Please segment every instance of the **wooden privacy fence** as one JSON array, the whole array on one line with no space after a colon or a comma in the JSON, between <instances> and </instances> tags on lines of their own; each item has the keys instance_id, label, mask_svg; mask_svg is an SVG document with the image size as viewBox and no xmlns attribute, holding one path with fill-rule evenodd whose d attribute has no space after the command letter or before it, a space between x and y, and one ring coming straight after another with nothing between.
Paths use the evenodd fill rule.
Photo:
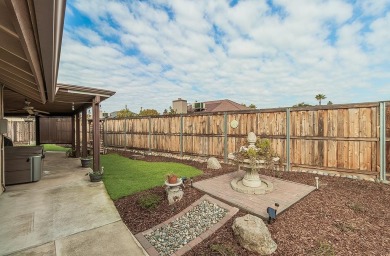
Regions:
<instances>
[{"instance_id":1,"label":"wooden privacy fence","mask_svg":"<svg viewBox=\"0 0 390 256\"><path fill-rule=\"evenodd\" d=\"M10 138L13 142L15 144L30 144L35 142L35 121L31 120L26 121L22 120L8 120L7 132L6 136Z\"/></svg>"},{"instance_id":2,"label":"wooden privacy fence","mask_svg":"<svg viewBox=\"0 0 390 256\"><path fill-rule=\"evenodd\" d=\"M383 103L368 103L364 104L338 105L297 108L257 110L246 112L204 113L185 115L142 117L123 119L105 119L103 135L105 146L174 153L184 155L214 156L227 159L228 153L237 151L246 141L247 134L252 131L259 137L270 139L273 149L281 158L288 168L300 168L329 170L376 175L390 160L390 109ZM233 120L238 121L238 127L234 128L230 125ZM380 135L381 121L384 134ZM382 151L388 153L380 157ZM386 148L381 151L380 146ZM386 170L390 170L389 163ZM381 104L383 109L381 114Z\"/></svg>"},{"instance_id":3,"label":"wooden privacy fence","mask_svg":"<svg viewBox=\"0 0 390 256\"><path fill-rule=\"evenodd\" d=\"M40 143L45 144L72 144L72 117L41 117L39 120Z\"/></svg>"}]
</instances>

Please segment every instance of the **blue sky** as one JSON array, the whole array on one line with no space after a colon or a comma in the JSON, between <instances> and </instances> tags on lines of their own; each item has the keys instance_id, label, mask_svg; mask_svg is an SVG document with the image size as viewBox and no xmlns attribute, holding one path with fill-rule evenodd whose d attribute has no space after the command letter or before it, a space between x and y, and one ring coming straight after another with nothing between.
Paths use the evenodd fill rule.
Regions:
<instances>
[{"instance_id":1,"label":"blue sky","mask_svg":"<svg viewBox=\"0 0 390 256\"><path fill-rule=\"evenodd\" d=\"M141 108L153 108L161 112L170 106L172 101L178 98L186 99L189 103L221 99L230 99L239 103L254 104L259 108L286 107L302 102L317 104L314 95L321 93L334 103L348 103L390 100L390 0L356 0L352 1L286 0L245 1L201 0L195 1L177 0L135 1L67 0L67 4L58 82L100 88L116 91L116 95L102 104L102 110L109 112L122 109L126 106L136 113Z\"/></svg>"}]
</instances>

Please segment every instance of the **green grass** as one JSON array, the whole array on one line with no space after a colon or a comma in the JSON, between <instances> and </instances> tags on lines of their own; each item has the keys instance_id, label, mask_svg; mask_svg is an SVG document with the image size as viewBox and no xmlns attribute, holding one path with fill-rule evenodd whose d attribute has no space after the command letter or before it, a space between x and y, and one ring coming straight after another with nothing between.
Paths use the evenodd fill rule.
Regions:
<instances>
[{"instance_id":1,"label":"green grass","mask_svg":"<svg viewBox=\"0 0 390 256\"><path fill-rule=\"evenodd\" d=\"M193 177L202 174L202 171L190 166L178 163L168 162L148 162L136 160L132 160L115 154L101 155L101 163L104 168L103 180L108 193L113 200L158 186L162 186L166 178L166 174L170 173L174 173L179 177Z\"/></svg>"},{"instance_id":2,"label":"green grass","mask_svg":"<svg viewBox=\"0 0 390 256\"><path fill-rule=\"evenodd\" d=\"M69 150L69 148L64 147L53 144L44 144L44 151L56 151L65 152Z\"/></svg>"}]
</instances>

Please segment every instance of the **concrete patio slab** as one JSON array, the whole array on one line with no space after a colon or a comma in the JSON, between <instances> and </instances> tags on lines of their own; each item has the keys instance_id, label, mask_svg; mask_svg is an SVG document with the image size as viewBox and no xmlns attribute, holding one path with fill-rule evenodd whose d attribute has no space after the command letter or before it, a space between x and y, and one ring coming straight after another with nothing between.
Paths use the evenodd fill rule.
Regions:
<instances>
[{"instance_id":1,"label":"concrete patio slab","mask_svg":"<svg viewBox=\"0 0 390 256\"><path fill-rule=\"evenodd\" d=\"M13 253L9 256L49 256L56 255L56 251L54 242L50 242L36 247L19 252Z\"/></svg>"},{"instance_id":2,"label":"concrete patio slab","mask_svg":"<svg viewBox=\"0 0 390 256\"><path fill-rule=\"evenodd\" d=\"M89 255L100 256L113 255L118 256L139 255L143 255L143 251L138 245L138 243L122 221L118 221L98 228L82 232L63 238L56 240L56 255L58 256L65 255L82 256Z\"/></svg>"},{"instance_id":3,"label":"concrete patio slab","mask_svg":"<svg viewBox=\"0 0 390 256\"><path fill-rule=\"evenodd\" d=\"M280 204L278 211L278 215L284 211L307 195L315 189L315 187L279 179L262 175L260 175L260 179L265 179L273 183L274 188L272 192L262 195L246 194L238 192L232 189L230 183L234 178L243 177L245 173L244 171L238 171L209 179L200 181L193 184L194 187L229 204L236 206L248 212L264 219L268 219L268 215L266 211L267 207L273 206L276 202Z\"/></svg>"},{"instance_id":4,"label":"concrete patio slab","mask_svg":"<svg viewBox=\"0 0 390 256\"><path fill-rule=\"evenodd\" d=\"M0 196L0 255L5 255L16 252L24 254L23 250L32 250L32 247L41 246L45 250L45 244L58 241L72 235L122 221L102 182L91 183L85 174L91 169L80 168L80 159L66 158L65 153L47 153L44 162L44 175L41 181L20 185L8 186L7 191ZM125 243L135 243L134 239L130 239ZM137 255L145 255L141 248ZM100 244L101 249L105 248L107 244ZM128 246L119 246L125 251ZM127 238L132 237L128 233Z\"/></svg>"}]
</instances>

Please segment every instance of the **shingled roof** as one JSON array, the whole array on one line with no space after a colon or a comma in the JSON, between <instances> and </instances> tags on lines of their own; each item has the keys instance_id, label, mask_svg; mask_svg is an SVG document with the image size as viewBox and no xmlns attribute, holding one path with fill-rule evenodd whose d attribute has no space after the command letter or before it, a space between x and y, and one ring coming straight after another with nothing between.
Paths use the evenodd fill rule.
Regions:
<instances>
[{"instance_id":1,"label":"shingled roof","mask_svg":"<svg viewBox=\"0 0 390 256\"><path fill-rule=\"evenodd\" d=\"M251 109L247 107L233 101L226 99L222 100L208 101L204 102L205 105L205 109L201 112L221 112L232 111L245 110L249 110Z\"/></svg>"}]
</instances>

